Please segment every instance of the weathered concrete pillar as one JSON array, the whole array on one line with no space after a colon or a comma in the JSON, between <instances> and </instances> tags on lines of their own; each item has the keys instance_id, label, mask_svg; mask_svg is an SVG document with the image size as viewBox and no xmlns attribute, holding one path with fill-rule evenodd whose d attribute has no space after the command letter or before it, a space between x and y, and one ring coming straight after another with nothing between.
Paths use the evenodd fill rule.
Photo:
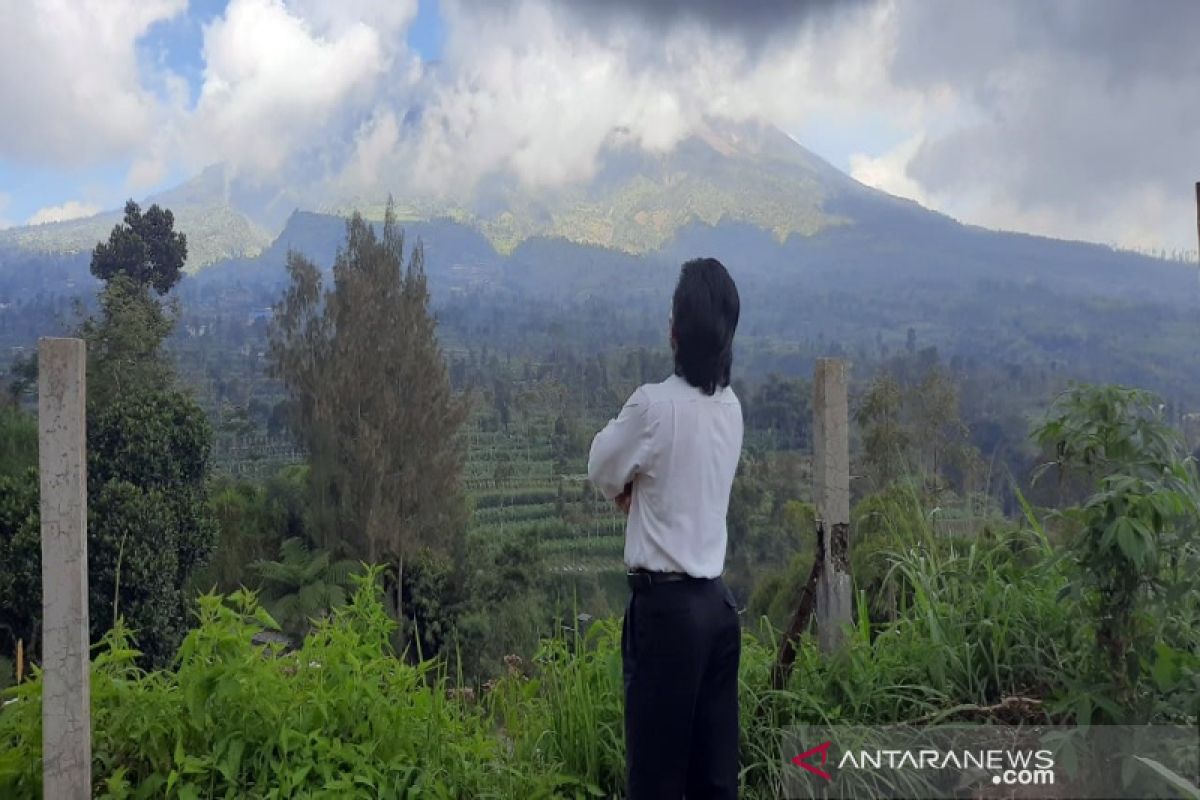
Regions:
<instances>
[{"instance_id":1,"label":"weathered concrete pillar","mask_svg":"<svg viewBox=\"0 0 1200 800\"><path fill-rule=\"evenodd\" d=\"M818 642L822 652L831 652L840 645L844 637L844 627L851 624L853 595L849 567L849 473L847 363L837 359L818 359L814 381L814 490L819 537L818 550L824 559L817 586L816 604Z\"/></svg>"},{"instance_id":2,"label":"weathered concrete pillar","mask_svg":"<svg viewBox=\"0 0 1200 800\"><path fill-rule=\"evenodd\" d=\"M39 449L43 616L43 759L44 797L56 800L82 800L91 796L91 769L89 639L86 526L85 349L83 340L43 338L39 343Z\"/></svg>"}]
</instances>

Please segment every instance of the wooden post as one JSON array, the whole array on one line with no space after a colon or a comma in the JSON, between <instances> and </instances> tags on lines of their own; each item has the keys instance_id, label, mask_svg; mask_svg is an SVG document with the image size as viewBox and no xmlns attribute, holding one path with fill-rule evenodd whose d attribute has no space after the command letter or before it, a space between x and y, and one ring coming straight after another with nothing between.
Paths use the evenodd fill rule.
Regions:
<instances>
[{"instance_id":1,"label":"wooden post","mask_svg":"<svg viewBox=\"0 0 1200 800\"><path fill-rule=\"evenodd\" d=\"M816 589L816 604L818 642L822 652L829 653L839 648L852 618L852 586L849 571L849 460L848 431L847 363L838 359L818 359L814 382L814 470L815 496L819 543L818 551L824 558Z\"/></svg>"},{"instance_id":2,"label":"wooden post","mask_svg":"<svg viewBox=\"0 0 1200 800\"><path fill-rule=\"evenodd\" d=\"M43 776L45 797L66 800L84 800L91 796L90 698L86 520L85 390L86 385L85 348L83 340L43 338L39 343L39 397L38 402L43 624Z\"/></svg>"},{"instance_id":3,"label":"wooden post","mask_svg":"<svg viewBox=\"0 0 1200 800\"><path fill-rule=\"evenodd\" d=\"M1197 215L1197 225L1198 247L1200 247L1200 181L1197 181L1195 185L1196 193ZM1198 258L1200 258L1200 249L1198 249Z\"/></svg>"}]
</instances>

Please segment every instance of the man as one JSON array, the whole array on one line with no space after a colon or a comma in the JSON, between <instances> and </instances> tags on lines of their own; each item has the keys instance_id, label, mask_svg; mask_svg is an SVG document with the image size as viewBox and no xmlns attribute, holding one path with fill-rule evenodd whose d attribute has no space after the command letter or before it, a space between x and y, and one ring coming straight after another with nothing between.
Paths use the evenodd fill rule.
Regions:
<instances>
[{"instance_id":1,"label":"man","mask_svg":"<svg viewBox=\"0 0 1200 800\"><path fill-rule=\"evenodd\" d=\"M733 340L741 308L737 288L723 265L713 258L684 263L674 294L670 330L675 372L662 383L642 385L593 441L588 464L589 480L628 514L624 556L632 592L625 614L622 634L628 790L630 800L665 800L736 797L738 785L738 671L741 636L734 597L721 580L727 542L726 513L744 435L741 406L730 385Z\"/></svg>"}]
</instances>

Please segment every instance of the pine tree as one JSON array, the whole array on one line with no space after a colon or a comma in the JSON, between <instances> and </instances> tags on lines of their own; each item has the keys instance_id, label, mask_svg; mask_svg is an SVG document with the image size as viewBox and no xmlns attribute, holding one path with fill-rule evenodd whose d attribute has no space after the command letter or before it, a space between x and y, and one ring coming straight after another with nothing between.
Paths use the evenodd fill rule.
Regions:
<instances>
[{"instance_id":1,"label":"pine tree","mask_svg":"<svg viewBox=\"0 0 1200 800\"><path fill-rule=\"evenodd\" d=\"M357 213L348 221L346 239L333 268L333 289L325 291L318 268L300 254L289 253L288 268L293 282L276 310L269 352L274 371L293 396L295 434L309 450L315 546L348 557L397 565L396 613L401 616L404 561L421 547L452 553L458 550L467 518L461 490L463 453L458 433L467 415L467 401L453 393L428 307L429 299L421 245L416 246L405 263L404 238L389 200L381 235Z\"/></svg>"}]
</instances>

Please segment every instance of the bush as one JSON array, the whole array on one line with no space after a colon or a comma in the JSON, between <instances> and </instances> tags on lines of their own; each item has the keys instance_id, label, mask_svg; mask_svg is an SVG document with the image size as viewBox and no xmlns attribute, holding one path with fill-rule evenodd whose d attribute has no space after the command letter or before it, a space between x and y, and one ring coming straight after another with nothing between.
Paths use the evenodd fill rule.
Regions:
<instances>
[{"instance_id":1,"label":"bush","mask_svg":"<svg viewBox=\"0 0 1200 800\"><path fill-rule=\"evenodd\" d=\"M97 797L329 797L547 797L576 783L555 771L550 763L540 772L515 762L482 706L450 690L445 674L433 662L411 665L396 657L388 643L394 624L382 605L375 572L362 581L351 603L320 624L294 653L268 652L250 642L257 631L275 626L250 592L238 592L226 599L211 594L200 599L199 626L188 633L180 649L176 669L153 672L140 671L128 629L119 624L106 637L92 669L94 792ZM0 797L41 797L40 675L5 694L18 700L0 712Z\"/></svg>"}]
</instances>

